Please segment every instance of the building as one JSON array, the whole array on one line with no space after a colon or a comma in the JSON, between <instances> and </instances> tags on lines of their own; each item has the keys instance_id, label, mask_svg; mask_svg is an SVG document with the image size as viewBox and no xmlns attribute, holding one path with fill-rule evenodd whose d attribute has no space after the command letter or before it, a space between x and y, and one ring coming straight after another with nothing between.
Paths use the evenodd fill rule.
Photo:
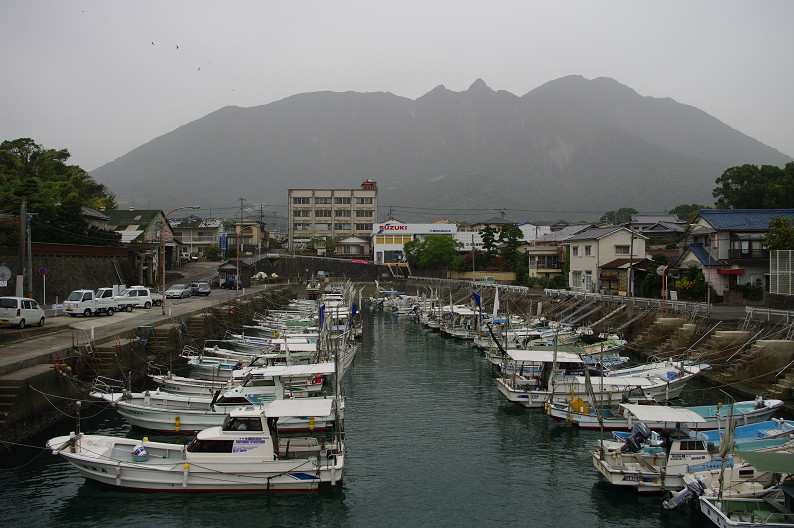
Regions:
<instances>
[{"instance_id":1,"label":"building","mask_svg":"<svg viewBox=\"0 0 794 528\"><path fill-rule=\"evenodd\" d=\"M576 291L591 292L602 291L606 289L614 290L617 283L611 275L602 280L600 275L603 267L619 259L628 259L628 267L632 268L634 262L644 261L646 257L645 244L647 239L643 235L635 233L624 227L593 228L567 238L565 245L569 246L570 263L569 282L571 290ZM634 295L632 288L629 284L629 291L624 293Z\"/></svg>"},{"instance_id":2,"label":"building","mask_svg":"<svg viewBox=\"0 0 794 528\"><path fill-rule=\"evenodd\" d=\"M190 217L181 219L169 220L169 223L174 231L174 236L181 241L184 246L186 251L193 255L203 256L206 252L206 248L210 245L220 245L220 237L225 233L223 219L211 218L202 219L191 215Z\"/></svg>"},{"instance_id":3,"label":"building","mask_svg":"<svg viewBox=\"0 0 794 528\"><path fill-rule=\"evenodd\" d=\"M350 237L369 238L373 232L373 226L377 221L377 184L371 180L365 180L359 189L288 189L288 245L291 250L302 248L312 239L342 239Z\"/></svg>"},{"instance_id":4,"label":"building","mask_svg":"<svg viewBox=\"0 0 794 528\"><path fill-rule=\"evenodd\" d=\"M642 234L648 238L648 246L662 248L670 244L678 243L685 231L686 222L679 219L677 215L671 214L635 214L631 216L631 220L624 225L633 231Z\"/></svg>"},{"instance_id":5,"label":"building","mask_svg":"<svg viewBox=\"0 0 794 528\"><path fill-rule=\"evenodd\" d=\"M179 242L175 239L174 234L169 224L164 221L164 214L162 210L137 210L132 207L127 210L118 210L104 211L108 218L108 224L107 228L121 234L121 243L128 247L130 258L130 263L137 277L137 283L144 285L154 285L160 283L160 273L162 269L161 253L165 253L166 268L170 268L179 264L178 253Z\"/></svg>"},{"instance_id":6,"label":"building","mask_svg":"<svg viewBox=\"0 0 794 528\"><path fill-rule=\"evenodd\" d=\"M269 246L269 232L267 229L268 225L263 221L256 219L238 219L234 221L232 232L227 233L227 250L237 250L239 242L240 254L245 254L254 255L266 252Z\"/></svg>"},{"instance_id":7,"label":"building","mask_svg":"<svg viewBox=\"0 0 794 528\"><path fill-rule=\"evenodd\" d=\"M678 268L687 269L691 264L703 270L705 279L718 295L723 295L737 285L749 284L763 286L765 291L769 291L769 251L764 244L764 236L769 230L769 223L774 217L794 218L794 209L718 209L713 210L701 210L686 230L686 248L677 262Z\"/></svg>"},{"instance_id":8,"label":"building","mask_svg":"<svg viewBox=\"0 0 794 528\"><path fill-rule=\"evenodd\" d=\"M405 262L404 244L413 240L423 240L427 235L441 235L457 236L457 225L453 223L407 224L393 220L382 223L375 224L371 233L374 258L374 262L378 264L392 264ZM471 238L474 233L465 233L464 238Z\"/></svg>"}]
</instances>

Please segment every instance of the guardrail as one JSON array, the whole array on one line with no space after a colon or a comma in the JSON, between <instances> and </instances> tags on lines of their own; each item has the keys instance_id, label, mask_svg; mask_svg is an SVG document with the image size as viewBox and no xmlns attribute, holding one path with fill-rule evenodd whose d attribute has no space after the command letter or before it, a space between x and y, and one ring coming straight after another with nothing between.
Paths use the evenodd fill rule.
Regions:
<instances>
[{"instance_id":1,"label":"guardrail","mask_svg":"<svg viewBox=\"0 0 794 528\"><path fill-rule=\"evenodd\" d=\"M708 305L705 303L667 300L639 297L632 297L604 294L592 292L583 292L567 290L545 289L544 294L551 297L557 297L561 296L595 300L649 308L662 308L662 303L666 309L683 312L696 312L708 311Z\"/></svg>"},{"instance_id":2,"label":"guardrail","mask_svg":"<svg viewBox=\"0 0 794 528\"><path fill-rule=\"evenodd\" d=\"M773 317L777 319L778 318L784 319L787 323L794 320L794 314L787 310L776 310L767 308L763 308L747 306L745 307L745 311L751 318L756 319L756 318L771 321Z\"/></svg>"}]
</instances>

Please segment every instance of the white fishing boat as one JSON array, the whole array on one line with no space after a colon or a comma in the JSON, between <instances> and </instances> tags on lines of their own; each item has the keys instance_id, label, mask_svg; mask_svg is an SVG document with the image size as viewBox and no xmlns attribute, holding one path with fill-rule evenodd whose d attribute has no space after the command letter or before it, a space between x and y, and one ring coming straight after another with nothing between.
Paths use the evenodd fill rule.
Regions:
<instances>
[{"instance_id":1,"label":"white fishing boat","mask_svg":"<svg viewBox=\"0 0 794 528\"><path fill-rule=\"evenodd\" d=\"M599 449L591 450L593 465L611 484L635 488L641 492L677 491L686 487L685 475L693 472L729 469L740 466L745 462L735 454L729 454L731 446L725 445L719 453L709 447L709 442L698 434L677 428L662 432L662 445L642 445L653 433L642 421L635 425L623 446L617 449L607 449L603 443ZM633 411L639 420L660 421L671 423L704 422L704 418L687 409L640 405ZM741 477L737 471L736 478ZM663 410L666 416L661 416Z\"/></svg>"},{"instance_id":2,"label":"white fishing boat","mask_svg":"<svg viewBox=\"0 0 794 528\"><path fill-rule=\"evenodd\" d=\"M275 400L283 399L287 396L281 376L285 371L277 373L271 371L268 375L248 376L242 384L222 393L217 392L212 396L200 396L170 393L157 390L132 393L124 391L114 391L111 386L99 387L91 392L91 396L111 403L125 420L133 426L148 430L169 433L195 433L208 427L220 425L231 410L243 406L264 406ZM307 416L291 417L282 421L281 429L295 432L324 431L333 425L334 416L318 416ZM335 371L332 363L299 366L306 369L303 375L316 374L329 374ZM289 373L300 369L285 370Z\"/></svg>"},{"instance_id":3,"label":"white fishing boat","mask_svg":"<svg viewBox=\"0 0 794 528\"><path fill-rule=\"evenodd\" d=\"M333 399L304 399L299 400L278 400L263 408L246 408L232 411L219 426L204 430L187 446L175 444L79 433L49 439L46 447L70 462L84 478L120 488L166 491L245 491L316 490L322 484L339 485L344 467L345 446L341 433L336 441L327 443L316 438L278 438L278 421L286 417L333 414Z\"/></svg>"},{"instance_id":4,"label":"white fishing boat","mask_svg":"<svg viewBox=\"0 0 794 528\"><path fill-rule=\"evenodd\" d=\"M575 398L567 402L551 402L546 409L552 419L562 422L569 422L583 429L615 429L630 430L638 420L632 410L639 405L647 406L656 404L655 400L648 398L645 404L625 402L620 403L617 408L609 406L602 408L588 404L582 399ZM725 404L684 407L706 420L702 422L688 422L680 425L691 430L703 430L726 429L730 420L735 420L742 426L766 421L778 410L783 409L783 400L756 398L758 399ZM667 415L665 411L668 407L660 406L660 420L644 421L653 430L668 429L676 425L663 421Z\"/></svg>"},{"instance_id":5,"label":"white fishing boat","mask_svg":"<svg viewBox=\"0 0 794 528\"><path fill-rule=\"evenodd\" d=\"M591 385L589 389L584 372L588 365L578 354L551 350L505 350L505 362L509 365L496 380L497 388L508 400L532 408L544 407L546 403L563 400L567 398L587 400L593 392L597 405L606 406L615 401L620 401L623 395L639 388L647 395L658 401L666 401L679 396L687 382L699 373L705 365L686 365L680 362L658 362L625 371L619 370L603 376L590 376Z\"/></svg>"}]
</instances>

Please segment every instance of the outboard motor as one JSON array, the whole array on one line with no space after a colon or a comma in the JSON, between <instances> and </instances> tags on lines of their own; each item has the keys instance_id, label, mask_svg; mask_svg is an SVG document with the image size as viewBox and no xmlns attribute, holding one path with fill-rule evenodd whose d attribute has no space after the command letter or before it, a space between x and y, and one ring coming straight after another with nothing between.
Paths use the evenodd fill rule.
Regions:
<instances>
[{"instance_id":1,"label":"outboard motor","mask_svg":"<svg viewBox=\"0 0 794 528\"><path fill-rule=\"evenodd\" d=\"M673 509L687 502L693 502L704 493L704 486L697 478L687 484L685 488L673 494L670 499L663 502L663 507L666 509Z\"/></svg>"},{"instance_id":2,"label":"outboard motor","mask_svg":"<svg viewBox=\"0 0 794 528\"><path fill-rule=\"evenodd\" d=\"M633 427L630 436L625 441L624 445L618 450L621 452L637 452L642 446L641 444L646 440L651 437L651 430L644 422L638 422Z\"/></svg>"}]
</instances>

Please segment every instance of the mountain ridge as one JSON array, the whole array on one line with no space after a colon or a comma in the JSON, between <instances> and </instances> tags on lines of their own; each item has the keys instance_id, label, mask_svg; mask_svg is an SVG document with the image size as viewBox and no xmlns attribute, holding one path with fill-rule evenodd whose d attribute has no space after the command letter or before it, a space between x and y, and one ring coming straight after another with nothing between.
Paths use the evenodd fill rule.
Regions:
<instances>
[{"instance_id":1,"label":"mountain ridge","mask_svg":"<svg viewBox=\"0 0 794 528\"><path fill-rule=\"evenodd\" d=\"M384 92L309 92L251 108L225 106L142 145L91 172L92 177L116 193L121 208L133 201L165 209L172 205L196 203L214 208L229 206L242 196L252 201L286 205L288 188L356 188L366 179L376 180L379 188L379 220L385 219L389 205L400 210L401 219L428 222L434 216L456 217L456 212L507 209L521 211L527 220L555 219L579 211L594 213L626 207L658 211L684 203L711 203L715 179L728 167L745 163L783 165L791 158L734 129L698 109L669 99L644 96L611 78L586 79L581 76L568 76L545 83L520 97L504 90L494 91L479 77L463 92L453 92L441 84L414 100Z\"/></svg>"}]
</instances>

